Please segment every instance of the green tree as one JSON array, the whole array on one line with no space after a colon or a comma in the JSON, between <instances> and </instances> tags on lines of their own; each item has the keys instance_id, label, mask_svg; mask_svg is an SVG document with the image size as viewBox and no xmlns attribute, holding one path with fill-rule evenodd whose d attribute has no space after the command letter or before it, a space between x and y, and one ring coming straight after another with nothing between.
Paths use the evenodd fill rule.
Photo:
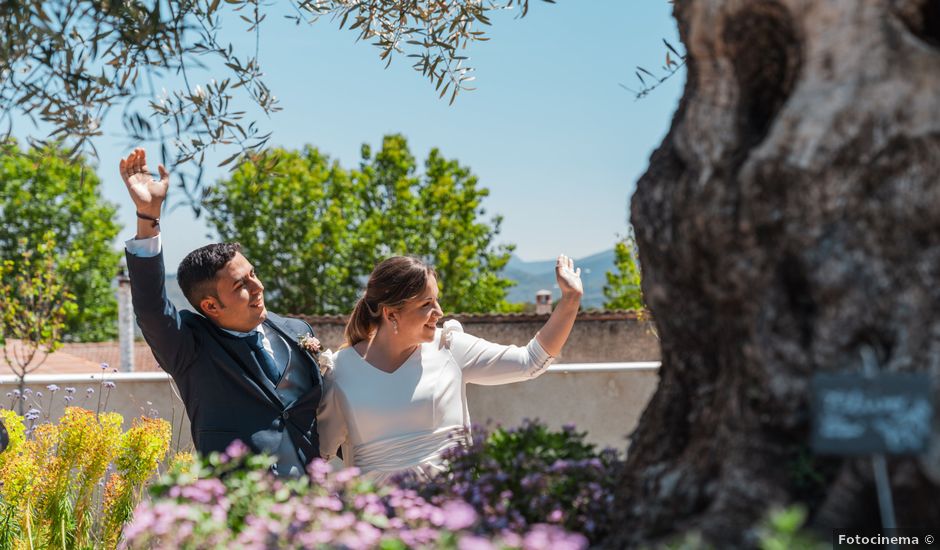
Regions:
<instances>
[{"instance_id":1,"label":"green tree","mask_svg":"<svg viewBox=\"0 0 940 550\"><path fill-rule=\"evenodd\" d=\"M636 242L631 228L629 233L618 241L615 246L615 271L609 271L605 274L607 282L603 288L603 292L606 299L604 307L610 309L640 310L645 308L641 285L641 273L636 258Z\"/></svg>"},{"instance_id":2,"label":"green tree","mask_svg":"<svg viewBox=\"0 0 940 550\"><path fill-rule=\"evenodd\" d=\"M358 277L368 262L352 252L363 249L364 243L357 243L349 230L361 216L356 198L362 195L354 188L357 184L344 169L314 148L308 146L301 151L272 150L269 157L278 163L276 172L267 170L256 162L244 162L225 180L214 186L205 201L209 220L223 240L237 240L243 245L245 255L254 262L267 287L267 299L271 307L290 312L344 313L350 310L360 286Z\"/></svg>"},{"instance_id":3,"label":"green tree","mask_svg":"<svg viewBox=\"0 0 940 550\"><path fill-rule=\"evenodd\" d=\"M0 97L6 109L1 117L12 126L11 112L19 112L51 129L50 135L75 142L77 152L102 132L103 123L114 110L123 115L124 128L137 141L159 141L175 157L163 159L172 165L195 159L202 161L208 147L225 147L234 152L224 164L240 156L245 159L265 150L271 134L251 118L255 115L269 115L280 110L275 91L266 86L259 53L263 25L268 16L292 18L298 25L327 19L356 32L358 40L378 47L380 59L389 65L397 55L410 60L413 68L434 85L440 96L453 102L460 91L468 89L473 78L466 51L475 42L485 40L491 14L513 9L522 17L528 12L529 0L418 2L411 0L294 0L282 3L240 0L143 0L132 2L105 2L81 0L5 2L0 10L0 25L5 31L4 47L0 49ZM157 93L168 72L182 75L186 88ZM240 47L225 39L240 30L254 34L254 48ZM201 171L197 177L181 181L184 192L198 205Z\"/></svg>"},{"instance_id":4,"label":"green tree","mask_svg":"<svg viewBox=\"0 0 940 550\"><path fill-rule=\"evenodd\" d=\"M516 308L505 301L506 289L513 283L498 274L508 260L513 246L493 246L502 219L484 221L481 200L488 194L468 168L432 149L421 173L404 137L397 135L385 136L382 147L374 156L368 144L363 146L360 168L348 171L309 145L301 151L272 150L268 160L277 160L277 171L269 171L257 161L242 162L229 179L216 183L205 199L210 221L223 240L238 240L268 286L270 307L286 311L309 313L348 313L356 300L365 279L376 263L393 254L412 254L429 260L438 270L444 309L455 312L508 311Z\"/></svg>"},{"instance_id":5,"label":"green tree","mask_svg":"<svg viewBox=\"0 0 940 550\"><path fill-rule=\"evenodd\" d=\"M520 308L505 301L506 293L513 282L499 275L509 259L514 245L495 246L493 242L500 230L503 217L497 216L486 222L481 202L489 193L488 189L478 186L478 179L468 167L461 166L456 159L446 159L437 148L432 149L424 163L424 172L419 174L415 160L403 135L385 136L381 150L372 158L370 147L363 147L363 156L359 174L366 197L365 204L370 215L366 218L363 232L373 238L373 264L390 255L409 254L428 259L436 267L441 291L441 305L446 311L461 312L516 311Z\"/></svg>"},{"instance_id":6,"label":"green tree","mask_svg":"<svg viewBox=\"0 0 940 550\"><path fill-rule=\"evenodd\" d=\"M50 353L54 351L61 345L60 338L67 316L77 310L73 295L69 293L60 274L70 272L74 266L63 266L56 251L56 237L48 230L39 241L32 242L27 238L20 238L17 243L16 260L6 259L0 262L0 345L4 361L17 377L21 396L25 386L25 376L40 367ZM17 400L19 412L23 413L23 400ZM14 340L8 344L7 338Z\"/></svg>"},{"instance_id":7,"label":"green tree","mask_svg":"<svg viewBox=\"0 0 940 550\"><path fill-rule=\"evenodd\" d=\"M82 341L98 341L113 338L116 333L117 302L111 285L119 266L120 253L112 246L119 230L116 220L116 207L100 198L100 181L92 169L81 159L69 159L63 149L51 145L44 148L22 151L14 140L0 144L0 261L12 262L13 270L0 280L8 283L24 261L23 239L32 243L44 243L44 235L51 232L54 236L54 249L63 283L74 296L80 306L69 311L64 320L63 339Z\"/></svg>"}]
</instances>

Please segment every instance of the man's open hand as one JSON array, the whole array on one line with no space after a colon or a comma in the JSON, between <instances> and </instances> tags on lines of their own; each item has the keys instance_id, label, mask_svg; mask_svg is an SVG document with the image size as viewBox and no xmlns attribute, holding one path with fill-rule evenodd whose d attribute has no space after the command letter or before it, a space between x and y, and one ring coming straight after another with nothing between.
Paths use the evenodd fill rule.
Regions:
<instances>
[{"instance_id":1,"label":"man's open hand","mask_svg":"<svg viewBox=\"0 0 940 550\"><path fill-rule=\"evenodd\" d=\"M121 175L136 206L139 213L156 218L160 216L161 207L166 197L169 183L169 172L161 163L158 167L160 180L155 180L146 164L146 154L143 148L138 147L125 159L121 159L120 164Z\"/></svg>"}]
</instances>

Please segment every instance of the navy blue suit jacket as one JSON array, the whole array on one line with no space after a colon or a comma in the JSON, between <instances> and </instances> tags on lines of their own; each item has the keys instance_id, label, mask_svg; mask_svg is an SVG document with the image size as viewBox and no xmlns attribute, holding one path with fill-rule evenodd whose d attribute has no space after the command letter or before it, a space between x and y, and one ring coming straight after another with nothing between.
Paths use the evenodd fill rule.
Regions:
<instances>
[{"instance_id":1,"label":"navy blue suit jacket","mask_svg":"<svg viewBox=\"0 0 940 550\"><path fill-rule=\"evenodd\" d=\"M159 364L175 381L185 405L196 450L203 454L224 450L235 439L243 441L255 452L264 452L277 456L280 464L304 466L319 455L316 415L322 392L322 379L317 361L296 343L301 334L312 334L312 328L302 320L286 318L270 313L265 323L280 332L291 347L292 363L288 368L311 370L303 373L307 387L287 402L262 371L246 342L223 331L204 316L185 310L179 312L167 298L163 255L145 258L126 253L134 309L138 323Z\"/></svg>"}]
</instances>

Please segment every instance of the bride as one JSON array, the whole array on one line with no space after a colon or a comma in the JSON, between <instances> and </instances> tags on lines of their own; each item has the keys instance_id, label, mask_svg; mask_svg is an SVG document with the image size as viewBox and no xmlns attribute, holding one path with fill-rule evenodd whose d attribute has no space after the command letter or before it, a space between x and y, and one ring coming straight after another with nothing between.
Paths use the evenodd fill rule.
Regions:
<instances>
[{"instance_id":1,"label":"bride","mask_svg":"<svg viewBox=\"0 0 940 550\"><path fill-rule=\"evenodd\" d=\"M357 303L346 326L344 347L333 356L334 367L326 376L327 390L318 415L321 457L331 460L341 446L345 465L358 467L363 474L380 484L395 474L410 470L420 476L430 476L442 469L441 453L454 445L468 442L470 423L465 384L497 385L533 379L543 373L562 348L575 321L583 292L579 269L575 270L571 258L559 255L554 272L563 295L547 322L525 347L496 344L464 333L458 321L447 321L441 329L436 326L443 314L438 301L438 286L435 271L419 259L397 255L380 263L370 275L365 293Z\"/></svg>"}]
</instances>

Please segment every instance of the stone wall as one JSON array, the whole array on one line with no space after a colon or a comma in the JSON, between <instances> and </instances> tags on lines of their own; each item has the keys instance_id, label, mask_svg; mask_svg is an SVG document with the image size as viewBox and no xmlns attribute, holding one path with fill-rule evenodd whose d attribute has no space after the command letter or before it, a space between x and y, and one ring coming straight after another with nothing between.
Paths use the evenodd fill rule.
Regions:
<instances>
[{"instance_id":1,"label":"stone wall","mask_svg":"<svg viewBox=\"0 0 940 550\"><path fill-rule=\"evenodd\" d=\"M659 342L654 333L651 322L640 319L636 312L616 311L606 312L586 312L579 314L568 341L556 363L634 362L641 361L658 361L660 357ZM525 314L482 314L449 316L444 319L455 318L461 322L466 332L490 341L508 344L525 345L547 321L549 315ZM318 337L327 348L335 350L342 344L346 316L301 316L310 323Z\"/></svg>"}]
</instances>

